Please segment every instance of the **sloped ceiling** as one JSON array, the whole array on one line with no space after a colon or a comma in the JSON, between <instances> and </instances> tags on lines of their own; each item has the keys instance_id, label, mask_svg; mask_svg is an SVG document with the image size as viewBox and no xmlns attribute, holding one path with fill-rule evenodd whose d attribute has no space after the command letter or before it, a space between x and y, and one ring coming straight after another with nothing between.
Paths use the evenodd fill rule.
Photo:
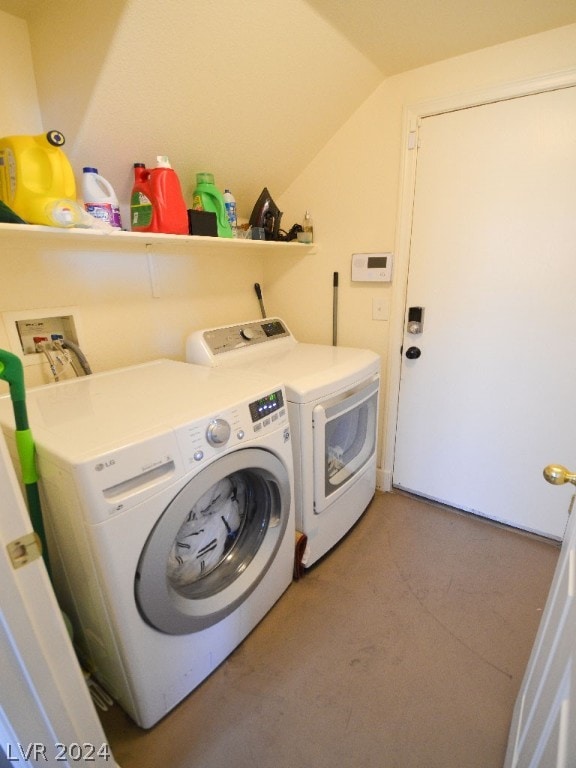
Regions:
<instances>
[{"instance_id":1,"label":"sloped ceiling","mask_svg":"<svg viewBox=\"0 0 576 768\"><path fill-rule=\"evenodd\" d=\"M386 76L439 60L576 21L575 0L377 0L221 0L205 3L182 0L100 0L97 4L83 0L0 0L0 9L28 20L44 128L61 130L67 138L66 151L79 178L83 165L93 165L112 182L122 202L128 201L134 161L154 165L157 154L168 155L181 180L186 197L190 202L196 171L213 171L219 188L230 187L238 200L239 213L247 216L263 186L277 198L335 132Z\"/></svg>"},{"instance_id":2,"label":"sloped ceiling","mask_svg":"<svg viewBox=\"0 0 576 768\"><path fill-rule=\"evenodd\" d=\"M576 19L576 0L354 0L308 0L308 4L327 20L386 76L392 75L438 61L573 23Z\"/></svg>"}]
</instances>

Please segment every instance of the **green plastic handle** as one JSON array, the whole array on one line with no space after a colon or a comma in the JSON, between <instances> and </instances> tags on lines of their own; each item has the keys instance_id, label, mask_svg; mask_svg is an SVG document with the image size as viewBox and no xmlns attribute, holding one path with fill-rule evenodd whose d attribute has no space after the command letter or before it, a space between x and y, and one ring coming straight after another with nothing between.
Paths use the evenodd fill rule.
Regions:
<instances>
[{"instance_id":1,"label":"green plastic handle","mask_svg":"<svg viewBox=\"0 0 576 768\"><path fill-rule=\"evenodd\" d=\"M21 467L22 478L25 485L29 485L38 482L38 477L35 462L35 448L31 432L28 428L27 430L16 430L15 435L16 445Z\"/></svg>"},{"instance_id":2,"label":"green plastic handle","mask_svg":"<svg viewBox=\"0 0 576 768\"><path fill-rule=\"evenodd\" d=\"M0 348L0 378L8 382L10 386L10 393L12 401L25 401L25 392L23 368L20 358L14 354Z\"/></svg>"},{"instance_id":3,"label":"green plastic handle","mask_svg":"<svg viewBox=\"0 0 576 768\"><path fill-rule=\"evenodd\" d=\"M28 425L25 401L25 390L23 368L21 360L14 354L0 348L0 378L8 382L10 386L10 393L13 406L16 424L16 431L15 435L17 450L21 466L22 478L25 485L36 483L38 479L35 464L35 448L31 432Z\"/></svg>"}]
</instances>

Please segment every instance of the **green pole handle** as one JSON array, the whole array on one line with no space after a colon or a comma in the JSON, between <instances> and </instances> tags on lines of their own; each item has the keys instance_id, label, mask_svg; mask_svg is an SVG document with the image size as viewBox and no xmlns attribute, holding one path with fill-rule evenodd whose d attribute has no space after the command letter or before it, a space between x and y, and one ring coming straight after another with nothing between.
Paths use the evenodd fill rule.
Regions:
<instances>
[{"instance_id":1,"label":"green pole handle","mask_svg":"<svg viewBox=\"0 0 576 768\"><path fill-rule=\"evenodd\" d=\"M25 399L25 390L23 366L21 361L16 355L0 348L0 379L8 381L16 425L15 439L28 503L28 508L32 524L41 541L44 562L50 576L50 567L39 492L37 483L38 479L35 462L35 448L28 422Z\"/></svg>"}]
</instances>

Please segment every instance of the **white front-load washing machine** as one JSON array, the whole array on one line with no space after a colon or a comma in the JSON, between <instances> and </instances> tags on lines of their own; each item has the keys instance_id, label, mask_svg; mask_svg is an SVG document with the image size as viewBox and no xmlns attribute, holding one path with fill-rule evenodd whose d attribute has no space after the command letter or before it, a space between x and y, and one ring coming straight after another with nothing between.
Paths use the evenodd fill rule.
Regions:
<instances>
[{"instance_id":1,"label":"white front-load washing machine","mask_svg":"<svg viewBox=\"0 0 576 768\"><path fill-rule=\"evenodd\" d=\"M244 372L209 369L180 362L162 360L31 389L27 394L29 421L34 438L55 591L74 628L76 645L90 670L140 726L150 728L209 675L251 631L290 585L293 576L295 532L291 441L284 388L274 380ZM13 442L14 421L9 397L0 398L0 418L9 442Z\"/></svg>"},{"instance_id":2,"label":"white front-load washing machine","mask_svg":"<svg viewBox=\"0 0 576 768\"><path fill-rule=\"evenodd\" d=\"M373 497L376 487L377 436L380 381L380 357L370 350L298 342L280 318L264 318L235 325L193 331L186 341L186 358L189 362L238 371L250 370L271 375L285 384L294 456L296 507L296 528L308 538L301 565L309 567L330 550L358 520Z\"/></svg>"}]
</instances>

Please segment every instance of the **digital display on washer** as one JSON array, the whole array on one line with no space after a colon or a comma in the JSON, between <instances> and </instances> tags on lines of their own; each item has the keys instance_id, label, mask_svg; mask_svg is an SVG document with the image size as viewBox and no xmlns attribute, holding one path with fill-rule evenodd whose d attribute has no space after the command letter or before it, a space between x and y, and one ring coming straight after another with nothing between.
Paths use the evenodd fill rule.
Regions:
<instances>
[{"instance_id":1,"label":"digital display on washer","mask_svg":"<svg viewBox=\"0 0 576 768\"><path fill-rule=\"evenodd\" d=\"M277 320L277 321L262 324L262 328L264 331L267 337L271 337L277 335L285 333L285 329L281 322Z\"/></svg>"},{"instance_id":2,"label":"digital display on washer","mask_svg":"<svg viewBox=\"0 0 576 768\"><path fill-rule=\"evenodd\" d=\"M278 390L249 404L252 420L251 421L256 422L277 411L282 408L284 404L282 391Z\"/></svg>"}]
</instances>

